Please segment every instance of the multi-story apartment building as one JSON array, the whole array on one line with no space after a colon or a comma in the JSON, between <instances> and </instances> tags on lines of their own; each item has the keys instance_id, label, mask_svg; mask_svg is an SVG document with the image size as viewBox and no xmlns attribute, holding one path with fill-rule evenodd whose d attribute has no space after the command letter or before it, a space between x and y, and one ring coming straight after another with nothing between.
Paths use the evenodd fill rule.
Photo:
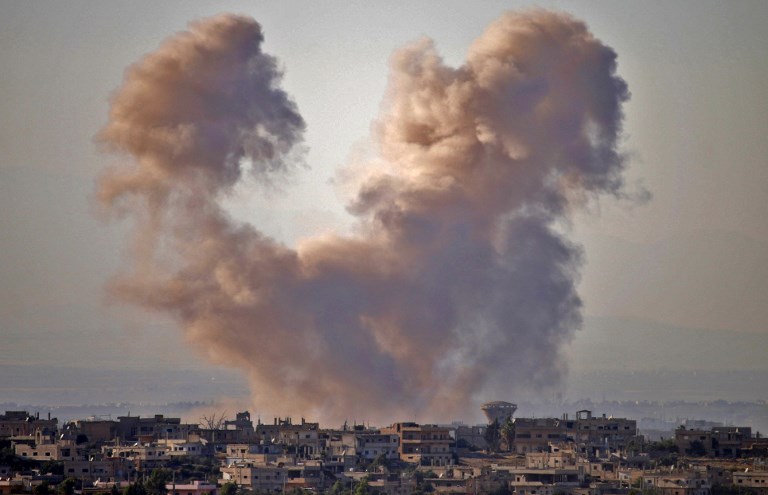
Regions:
<instances>
[{"instance_id":1,"label":"multi-story apartment building","mask_svg":"<svg viewBox=\"0 0 768 495\"><path fill-rule=\"evenodd\" d=\"M452 463L453 457L452 439L449 428L435 425L421 425L415 423L405 422L396 423L389 427L380 429L381 435L397 435L399 442L398 452L400 459L406 462L427 465L444 466Z\"/></svg>"},{"instance_id":2,"label":"multi-story apartment building","mask_svg":"<svg viewBox=\"0 0 768 495\"><path fill-rule=\"evenodd\" d=\"M742 448L747 446L752 436L751 427L715 426L708 430L698 429L688 429L681 427L675 430L675 442L681 454L697 456L724 457L736 457L740 455Z\"/></svg>"},{"instance_id":3,"label":"multi-story apartment building","mask_svg":"<svg viewBox=\"0 0 768 495\"><path fill-rule=\"evenodd\" d=\"M119 439L126 441L134 441L140 439L144 440L151 439L188 439L191 432L196 432L200 430L199 425L193 424L182 424L180 418L170 418L158 413L155 417L143 418L139 416L124 416L118 417L117 430L116 432Z\"/></svg>"},{"instance_id":4,"label":"multi-story apartment building","mask_svg":"<svg viewBox=\"0 0 768 495\"><path fill-rule=\"evenodd\" d=\"M623 451L632 440L639 440L636 420L631 419L608 417L604 414L600 417L593 417L590 410L577 411L576 422L566 421L568 435L572 437L574 441L582 447L586 453L593 455L600 453Z\"/></svg>"},{"instance_id":5,"label":"multi-story apartment building","mask_svg":"<svg viewBox=\"0 0 768 495\"><path fill-rule=\"evenodd\" d=\"M67 439L57 439L52 431L45 429L37 429L33 436L25 437L18 437L13 441L14 451L15 455L22 458L40 461L69 461L81 458L83 455L78 450L74 441Z\"/></svg>"},{"instance_id":6,"label":"multi-story apartment building","mask_svg":"<svg viewBox=\"0 0 768 495\"><path fill-rule=\"evenodd\" d=\"M288 478L288 471L285 466L271 463L260 464L256 464L249 462L241 462L220 468L221 475L220 484L234 483L239 486L248 487L256 491L273 491L282 490L286 485Z\"/></svg>"},{"instance_id":7,"label":"multi-story apartment building","mask_svg":"<svg viewBox=\"0 0 768 495\"><path fill-rule=\"evenodd\" d=\"M567 438L567 431L565 421L555 418L516 418L514 421L514 432L513 451L519 454L525 454L529 452L545 452L549 450L549 443L565 442Z\"/></svg>"},{"instance_id":8,"label":"multi-story apartment building","mask_svg":"<svg viewBox=\"0 0 768 495\"><path fill-rule=\"evenodd\" d=\"M389 460L399 459L399 435L391 433L387 434L382 433L378 430L364 430L358 431L345 432L340 435L340 443L332 450L336 451L340 450L347 455L352 455L356 457L358 461L372 461L382 455Z\"/></svg>"},{"instance_id":9,"label":"multi-story apartment building","mask_svg":"<svg viewBox=\"0 0 768 495\"><path fill-rule=\"evenodd\" d=\"M74 423L74 429L79 434L85 435L88 442L108 442L118 437L118 422L113 420L107 420L91 419L89 420L79 420ZM72 424L64 426L70 426Z\"/></svg>"}]
</instances>

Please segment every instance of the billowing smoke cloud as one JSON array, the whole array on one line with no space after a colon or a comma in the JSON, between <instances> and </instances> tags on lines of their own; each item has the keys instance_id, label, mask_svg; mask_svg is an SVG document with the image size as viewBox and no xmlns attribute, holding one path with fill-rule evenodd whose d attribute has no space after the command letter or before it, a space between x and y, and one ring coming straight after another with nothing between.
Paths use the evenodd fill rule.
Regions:
<instances>
[{"instance_id":1,"label":"billowing smoke cloud","mask_svg":"<svg viewBox=\"0 0 768 495\"><path fill-rule=\"evenodd\" d=\"M249 377L255 404L262 409L330 420L352 418L388 421L420 417L443 420L476 411L478 400L515 397L514 393L556 383L564 371L559 351L581 325L580 300L575 290L581 251L559 234L556 226L587 198L602 193L621 194L624 160L617 150L627 86L616 74L616 54L593 37L583 24L564 14L536 11L501 16L471 47L466 63L457 69L446 66L428 39L398 50L392 58L389 88L374 132L379 154L368 166L349 210L360 220L356 235L331 235L305 240L294 250L227 216L220 202L248 169L266 182L291 171L305 126L295 104L279 87L280 73L275 59L261 51L262 34L259 24L248 18L225 15L195 23L127 70L124 84L113 97L109 122L98 136L110 149L132 155L131 165L106 172L99 186L99 196L107 207L135 218L137 235L132 265L114 281L113 290L123 299L176 316L189 339L216 361L241 367Z\"/></svg>"}]
</instances>

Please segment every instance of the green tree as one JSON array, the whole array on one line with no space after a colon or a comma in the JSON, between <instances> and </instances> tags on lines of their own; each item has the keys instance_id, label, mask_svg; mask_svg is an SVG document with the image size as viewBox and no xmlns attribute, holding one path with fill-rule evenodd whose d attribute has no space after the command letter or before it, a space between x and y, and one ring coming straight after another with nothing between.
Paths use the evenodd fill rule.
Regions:
<instances>
[{"instance_id":1,"label":"green tree","mask_svg":"<svg viewBox=\"0 0 768 495\"><path fill-rule=\"evenodd\" d=\"M332 486L329 490L329 495L344 495L349 493L349 490L347 490L341 480L337 480Z\"/></svg>"},{"instance_id":2,"label":"green tree","mask_svg":"<svg viewBox=\"0 0 768 495\"><path fill-rule=\"evenodd\" d=\"M231 482L226 482L222 487L220 491L220 495L236 495L237 491L237 486L235 483Z\"/></svg>"},{"instance_id":3,"label":"green tree","mask_svg":"<svg viewBox=\"0 0 768 495\"><path fill-rule=\"evenodd\" d=\"M123 495L147 495L147 491L142 483L137 482L130 485L123 490Z\"/></svg>"},{"instance_id":4,"label":"green tree","mask_svg":"<svg viewBox=\"0 0 768 495\"><path fill-rule=\"evenodd\" d=\"M166 484L170 482L171 478L171 474L167 469L157 468L153 469L149 477L145 482L144 485L147 495L164 495L167 493Z\"/></svg>"},{"instance_id":5,"label":"green tree","mask_svg":"<svg viewBox=\"0 0 768 495\"><path fill-rule=\"evenodd\" d=\"M61 482L58 486L57 492L61 495L73 495L75 490L76 480L70 477Z\"/></svg>"},{"instance_id":6,"label":"green tree","mask_svg":"<svg viewBox=\"0 0 768 495\"><path fill-rule=\"evenodd\" d=\"M355 486L354 495L369 495L370 491L369 492L369 487L367 479L364 478Z\"/></svg>"},{"instance_id":7,"label":"green tree","mask_svg":"<svg viewBox=\"0 0 768 495\"><path fill-rule=\"evenodd\" d=\"M507 417L501 426L500 431L500 437L506 447L506 451L510 451L513 449L513 445L515 436L515 427L514 423L511 418L512 417Z\"/></svg>"},{"instance_id":8,"label":"green tree","mask_svg":"<svg viewBox=\"0 0 768 495\"><path fill-rule=\"evenodd\" d=\"M45 474L64 475L64 469L63 462L53 461L46 461L41 463L40 470L41 474Z\"/></svg>"},{"instance_id":9,"label":"green tree","mask_svg":"<svg viewBox=\"0 0 768 495\"><path fill-rule=\"evenodd\" d=\"M371 467L375 469L379 467L384 467L389 468L389 461L387 458L386 454L382 453L377 456L371 463Z\"/></svg>"},{"instance_id":10,"label":"green tree","mask_svg":"<svg viewBox=\"0 0 768 495\"><path fill-rule=\"evenodd\" d=\"M494 419L492 423L487 426L485 433L485 440L488 447L488 451L493 453L498 452L499 448L500 436L500 426L498 420Z\"/></svg>"},{"instance_id":11,"label":"green tree","mask_svg":"<svg viewBox=\"0 0 768 495\"><path fill-rule=\"evenodd\" d=\"M695 456L704 457L707 453L706 448L702 442L698 440L695 440L690 443L690 446L688 450L691 455Z\"/></svg>"}]
</instances>

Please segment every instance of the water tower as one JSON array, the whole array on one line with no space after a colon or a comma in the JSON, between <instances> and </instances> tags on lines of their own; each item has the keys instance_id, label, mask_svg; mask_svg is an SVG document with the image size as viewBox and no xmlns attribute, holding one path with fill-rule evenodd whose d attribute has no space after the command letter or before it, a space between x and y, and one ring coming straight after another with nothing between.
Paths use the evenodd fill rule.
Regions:
<instances>
[{"instance_id":1,"label":"water tower","mask_svg":"<svg viewBox=\"0 0 768 495\"><path fill-rule=\"evenodd\" d=\"M513 415L517 408L516 404L502 401L494 401L483 404L481 408L487 417L489 425L490 424L497 420L500 425Z\"/></svg>"}]
</instances>

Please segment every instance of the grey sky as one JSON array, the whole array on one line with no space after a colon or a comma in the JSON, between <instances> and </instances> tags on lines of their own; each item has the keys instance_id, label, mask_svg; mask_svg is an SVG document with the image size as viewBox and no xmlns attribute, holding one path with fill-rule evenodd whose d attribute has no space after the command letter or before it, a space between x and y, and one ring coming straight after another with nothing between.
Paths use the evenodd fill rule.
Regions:
<instances>
[{"instance_id":1,"label":"grey sky","mask_svg":"<svg viewBox=\"0 0 768 495\"><path fill-rule=\"evenodd\" d=\"M89 198L100 170L116 158L99 154L91 138L106 120L109 94L119 86L124 69L193 19L224 11L251 15L264 26L266 50L279 58L285 69L284 88L294 97L307 124L308 168L285 187L285 194L261 199L245 187L233 201L233 210L289 244L318 230L346 228L343 197L328 181L367 137L387 80L387 59L392 50L420 36L431 36L449 64L460 64L471 41L502 11L532 4L513 2L161 2L16 2L0 1L0 345L0 359L5 363L41 363L111 367L195 367L196 354L180 346L181 334L160 318L105 305L103 284L119 265L124 239L119 225L102 223L93 213ZM605 199L574 219L573 236L586 247L582 289L587 317L607 317L634 329L645 320L658 336L659 326L768 334L768 139L768 61L767 2L543 2L537 5L567 10L587 22L592 31L619 54L619 72L633 93L626 109L626 151L632 155L629 178L642 182L654 198L642 207ZM590 333L590 319L578 339L603 338L606 333Z\"/></svg>"}]
</instances>

